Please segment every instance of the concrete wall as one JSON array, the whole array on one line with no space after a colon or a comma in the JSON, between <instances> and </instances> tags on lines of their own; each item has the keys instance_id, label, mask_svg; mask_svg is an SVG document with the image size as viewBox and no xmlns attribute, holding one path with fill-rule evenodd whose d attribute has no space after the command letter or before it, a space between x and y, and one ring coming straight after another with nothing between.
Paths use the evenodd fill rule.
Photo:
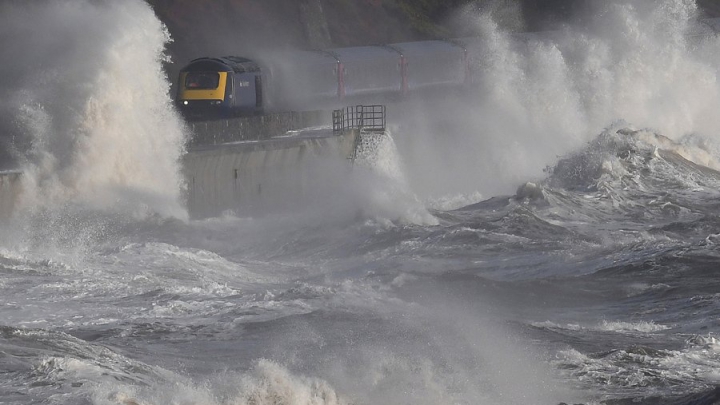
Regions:
<instances>
[{"instance_id":1,"label":"concrete wall","mask_svg":"<svg viewBox=\"0 0 720 405\"><path fill-rule=\"evenodd\" d=\"M267 212L289 209L303 199L308 190L308 186L316 176L315 170L324 170L317 165L324 159L349 162L358 132L352 131L337 136L326 130L309 136L288 137L262 141L210 146L190 150L184 159L184 169L188 185L187 204L191 217L196 218L216 216L230 210L238 214Z\"/></svg>"},{"instance_id":2,"label":"concrete wall","mask_svg":"<svg viewBox=\"0 0 720 405\"><path fill-rule=\"evenodd\" d=\"M290 209L308 193L308 185L316 178L317 170L324 170L320 163L324 161L332 161L349 167L358 133L352 130L340 135L333 135L331 131L325 130L310 134L285 137L259 141L251 141L191 148L183 159L183 169L188 185L186 197L188 210L192 218L216 217L229 209L239 214L263 213ZM0 220L7 219L11 216L22 191L21 182L22 173L16 171L0 172Z\"/></svg>"},{"instance_id":3,"label":"concrete wall","mask_svg":"<svg viewBox=\"0 0 720 405\"><path fill-rule=\"evenodd\" d=\"M4 220L10 217L15 207L21 192L21 173L16 171L7 171L5 172L0 172L0 220Z\"/></svg>"},{"instance_id":4,"label":"concrete wall","mask_svg":"<svg viewBox=\"0 0 720 405\"><path fill-rule=\"evenodd\" d=\"M254 140L267 139L294 130L323 125L329 125L331 121L331 114L326 111L292 111L290 112L282 112L246 117L242 117L218 120L189 122L188 124L193 134L189 144L193 146L210 145L247 140Z\"/></svg>"}]
</instances>

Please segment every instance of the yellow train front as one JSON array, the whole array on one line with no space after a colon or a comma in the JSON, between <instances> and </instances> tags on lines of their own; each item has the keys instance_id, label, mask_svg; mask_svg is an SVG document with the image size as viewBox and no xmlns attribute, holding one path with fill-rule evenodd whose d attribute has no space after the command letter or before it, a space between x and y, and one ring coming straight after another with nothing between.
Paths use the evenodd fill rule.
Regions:
<instances>
[{"instance_id":1,"label":"yellow train front","mask_svg":"<svg viewBox=\"0 0 720 405\"><path fill-rule=\"evenodd\" d=\"M179 78L177 104L180 111L188 120L197 120L227 118L243 115L252 115L263 111L263 90L261 70L257 63L248 59L237 57L223 57L219 58L201 58L193 60L181 70Z\"/></svg>"}]
</instances>

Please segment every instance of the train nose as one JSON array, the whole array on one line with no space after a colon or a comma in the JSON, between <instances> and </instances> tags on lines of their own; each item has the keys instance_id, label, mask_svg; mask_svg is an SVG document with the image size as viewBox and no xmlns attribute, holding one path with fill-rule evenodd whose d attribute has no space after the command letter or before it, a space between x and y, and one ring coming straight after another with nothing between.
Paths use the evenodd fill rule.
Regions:
<instances>
[{"instance_id":1,"label":"train nose","mask_svg":"<svg viewBox=\"0 0 720 405\"><path fill-rule=\"evenodd\" d=\"M191 106L195 108L200 108L208 106L219 106L224 102L221 100L182 100L179 105L189 107Z\"/></svg>"}]
</instances>

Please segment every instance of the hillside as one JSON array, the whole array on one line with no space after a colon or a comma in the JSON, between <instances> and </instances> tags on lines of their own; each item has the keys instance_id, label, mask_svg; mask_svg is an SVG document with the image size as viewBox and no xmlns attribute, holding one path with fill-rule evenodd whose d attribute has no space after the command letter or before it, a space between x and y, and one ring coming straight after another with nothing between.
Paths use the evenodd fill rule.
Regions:
<instances>
[{"instance_id":1,"label":"hillside","mask_svg":"<svg viewBox=\"0 0 720 405\"><path fill-rule=\"evenodd\" d=\"M471 20L473 13L492 11L509 29L535 31L549 28L566 19L580 15L589 9L592 0L181 0L147 0L168 28L174 41L168 49L174 63L168 67L170 77L174 77L180 66L192 59L203 56L226 55L240 55L251 56L259 50L288 47L305 49L365 45L473 35ZM720 16L720 0L699 0L700 7L710 16Z\"/></svg>"},{"instance_id":2,"label":"hillside","mask_svg":"<svg viewBox=\"0 0 720 405\"><path fill-rule=\"evenodd\" d=\"M304 48L374 44L443 36L448 33L439 22L462 0L411 2L399 0L148 0L161 20L166 23L174 39L169 51L180 60L206 55L229 54L248 54L260 49L289 47Z\"/></svg>"}]
</instances>

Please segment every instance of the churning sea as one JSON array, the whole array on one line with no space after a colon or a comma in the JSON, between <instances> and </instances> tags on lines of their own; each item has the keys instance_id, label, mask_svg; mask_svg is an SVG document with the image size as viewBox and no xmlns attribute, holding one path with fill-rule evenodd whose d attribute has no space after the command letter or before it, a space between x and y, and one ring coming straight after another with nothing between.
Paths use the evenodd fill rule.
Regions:
<instances>
[{"instance_id":1,"label":"churning sea","mask_svg":"<svg viewBox=\"0 0 720 405\"><path fill-rule=\"evenodd\" d=\"M184 212L179 164L186 133L171 106L168 81L160 68L169 34L144 2L65 1L0 5L0 40L27 41L26 48L0 46L0 70L15 75L2 85L1 122L27 135L22 160L24 193L15 215L0 226L0 404L226 405L644 404L712 404L720 402L720 118L719 48L716 38L691 36L698 11L693 1L609 2L583 30L554 33L552 40L531 40L518 45L489 17L478 17L478 30L488 41L480 90L461 102L421 103L389 109L393 129L333 184L323 202L281 212L241 215L228 211L213 218L195 219ZM47 51L63 49L48 65Z\"/></svg>"}]
</instances>

